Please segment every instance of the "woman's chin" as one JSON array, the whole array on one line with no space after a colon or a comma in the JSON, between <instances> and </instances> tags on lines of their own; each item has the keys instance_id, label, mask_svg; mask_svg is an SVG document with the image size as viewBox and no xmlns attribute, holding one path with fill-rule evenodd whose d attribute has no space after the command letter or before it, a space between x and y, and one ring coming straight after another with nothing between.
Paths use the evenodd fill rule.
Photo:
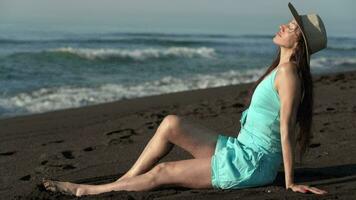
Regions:
<instances>
[{"instance_id":1,"label":"woman's chin","mask_svg":"<svg viewBox=\"0 0 356 200\"><path fill-rule=\"evenodd\" d=\"M277 36L275 36L272 40L274 44L279 45L277 39L276 41Z\"/></svg>"}]
</instances>

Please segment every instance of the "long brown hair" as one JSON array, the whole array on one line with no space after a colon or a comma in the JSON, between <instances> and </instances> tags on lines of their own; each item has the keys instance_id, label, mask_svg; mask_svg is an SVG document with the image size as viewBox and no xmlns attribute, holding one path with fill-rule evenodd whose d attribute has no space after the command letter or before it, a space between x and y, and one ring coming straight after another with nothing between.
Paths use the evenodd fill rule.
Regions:
<instances>
[{"instance_id":1,"label":"long brown hair","mask_svg":"<svg viewBox=\"0 0 356 200\"><path fill-rule=\"evenodd\" d=\"M297 46L295 50L290 59L290 61L296 63L298 73L302 80L302 96L304 88L304 95L303 99L298 107L297 117L296 121L296 125L299 125L299 130L296 136L297 147L299 151L299 162L302 162L302 158L308 149L310 143L310 139L313 137L311 129L312 129L313 107L314 102L313 95L313 87L312 76L310 71L310 67L309 63L307 63L305 46L304 41L302 36L300 35ZM277 55L274 59L272 63L265 72L254 84L248 95L247 104L249 106L251 102L252 96L255 90L258 85L271 71L277 67L280 59L280 48L277 49Z\"/></svg>"}]
</instances>

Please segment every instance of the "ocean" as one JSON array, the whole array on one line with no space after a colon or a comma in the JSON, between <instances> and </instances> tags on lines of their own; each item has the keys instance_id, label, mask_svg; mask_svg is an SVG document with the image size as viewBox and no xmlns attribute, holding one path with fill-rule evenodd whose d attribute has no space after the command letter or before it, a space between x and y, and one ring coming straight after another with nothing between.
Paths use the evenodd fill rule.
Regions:
<instances>
[{"instance_id":1,"label":"ocean","mask_svg":"<svg viewBox=\"0 0 356 200\"><path fill-rule=\"evenodd\" d=\"M41 113L61 109L79 107L120 100L175 92L253 82L262 74L271 63L277 50L277 46L273 44L272 39L275 35L244 35L147 32L107 31L74 32L68 31L20 31L14 30L3 31L7 28L2 26L0 37L0 118L4 118L35 113ZM356 70L356 37L328 37L328 48L312 56L311 63L312 74L320 74L345 71Z\"/></svg>"}]
</instances>

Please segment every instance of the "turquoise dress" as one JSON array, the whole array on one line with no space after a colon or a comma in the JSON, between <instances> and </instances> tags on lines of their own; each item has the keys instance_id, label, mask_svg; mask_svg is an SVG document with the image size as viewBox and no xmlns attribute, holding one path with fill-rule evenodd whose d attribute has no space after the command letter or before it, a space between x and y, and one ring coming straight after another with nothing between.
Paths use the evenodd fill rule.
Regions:
<instances>
[{"instance_id":1,"label":"turquoise dress","mask_svg":"<svg viewBox=\"0 0 356 200\"><path fill-rule=\"evenodd\" d=\"M280 135L280 101L279 96L274 86L274 80L279 67L276 67L260 82L253 93L250 105L247 109L243 111L240 120L241 124L241 128L237 137L226 136L219 134L214 154L211 160L211 175L213 187L217 189L234 189L260 186L272 183L275 179L280 165L282 161L282 155Z\"/></svg>"}]
</instances>

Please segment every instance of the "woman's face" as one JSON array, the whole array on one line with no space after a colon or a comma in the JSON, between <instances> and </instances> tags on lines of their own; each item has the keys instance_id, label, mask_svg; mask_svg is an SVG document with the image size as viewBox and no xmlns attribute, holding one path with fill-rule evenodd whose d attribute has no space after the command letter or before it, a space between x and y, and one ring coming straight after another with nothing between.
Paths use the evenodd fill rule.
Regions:
<instances>
[{"instance_id":1,"label":"woman's face","mask_svg":"<svg viewBox=\"0 0 356 200\"><path fill-rule=\"evenodd\" d=\"M280 28L279 33L278 31L273 39L273 42L277 45L281 47L290 48L294 48L298 45L297 44L299 37L302 37L300 29L295 19L293 19L286 24L282 24L279 28Z\"/></svg>"}]
</instances>

